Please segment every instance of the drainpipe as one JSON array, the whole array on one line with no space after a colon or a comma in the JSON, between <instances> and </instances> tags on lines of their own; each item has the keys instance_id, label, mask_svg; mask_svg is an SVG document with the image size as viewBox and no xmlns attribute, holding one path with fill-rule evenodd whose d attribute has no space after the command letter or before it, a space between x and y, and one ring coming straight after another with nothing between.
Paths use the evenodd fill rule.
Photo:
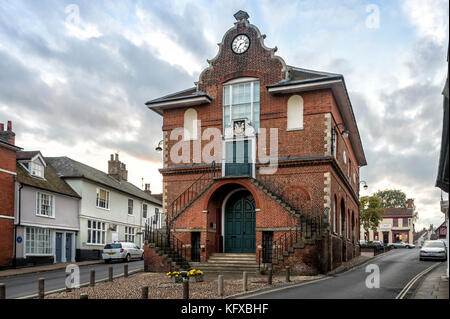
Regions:
<instances>
[{"instance_id":1,"label":"drainpipe","mask_svg":"<svg viewBox=\"0 0 450 319\"><path fill-rule=\"evenodd\" d=\"M18 193L18 211L17 209L18 215L18 223L14 225L14 257L13 264L14 268L17 268L17 227L20 226L21 218L21 191L24 186L21 182L20 185Z\"/></svg>"}]
</instances>

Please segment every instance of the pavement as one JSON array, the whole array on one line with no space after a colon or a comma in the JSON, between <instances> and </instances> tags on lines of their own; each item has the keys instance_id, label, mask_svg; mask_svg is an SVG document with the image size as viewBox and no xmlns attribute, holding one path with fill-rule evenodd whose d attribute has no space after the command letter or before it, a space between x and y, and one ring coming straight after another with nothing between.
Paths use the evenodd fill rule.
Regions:
<instances>
[{"instance_id":1,"label":"pavement","mask_svg":"<svg viewBox=\"0 0 450 319\"><path fill-rule=\"evenodd\" d=\"M439 266L437 267L426 276L416 290L412 298L413 299L449 299L449 280L446 274L446 268L447 264L444 262Z\"/></svg>"},{"instance_id":2,"label":"pavement","mask_svg":"<svg viewBox=\"0 0 450 319\"><path fill-rule=\"evenodd\" d=\"M396 249L362 262L359 266L355 266L346 270L344 267L337 272L320 279L298 284L285 288L279 288L266 291L252 293L238 298L253 299L410 299L419 281L426 272L440 265L439 262L419 260L419 249Z\"/></svg>"},{"instance_id":3,"label":"pavement","mask_svg":"<svg viewBox=\"0 0 450 319\"><path fill-rule=\"evenodd\" d=\"M6 296L7 299L25 298L36 298L38 291L38 282L39 278L44 278L45 282L45 295L65 290L66 282L66 278L65 267L51 270L47 267L41 272L35 272L8 276L0 278L0 283L5 284ZM124 268L125 263L119 262L114 262L110 264L98 263L94 264L84 265L79 265L79 280L80 286L88 285L90 280L90 270L95 270L95 282L101 282L108 279L109 269L111 266L113 269L113 275L115 278L123 276ZM140 261L133 261L128 263L128 268L129 274L135 273L143 270L144 262Z\"/></svg>"},{"instance_id":4,"label":"pavement","mask_svg":"<svg viewBox=\"0 0 450 319\"><path fill-rule=\"evenodd\" d=\"M103 260L92 260L88 261L69 263L58 263L46 265L42 265L30 267L26 267L10 269L0 271L0 278L22 275L26 274L39 273L56 270L65 269L68 265L75 264L79 266L83 266L96 264L103 263Z\"/></svg>"}]
</instances>

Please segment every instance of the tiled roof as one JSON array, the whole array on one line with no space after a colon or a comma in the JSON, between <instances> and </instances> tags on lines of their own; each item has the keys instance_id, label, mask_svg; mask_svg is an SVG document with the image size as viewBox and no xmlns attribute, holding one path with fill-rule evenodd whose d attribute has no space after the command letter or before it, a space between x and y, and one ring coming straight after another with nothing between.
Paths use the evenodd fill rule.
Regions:
<instances>
[{"instance_id":1,"label":"tiled roof","mask_svg":"<svg viewBox=\"0 0 450 319\"><path fill-rule=\"evenodd\" d=\"M106 173L94 168L66 157L47 157L44 159L54 167L62 178L83 178L91 181L139 198L143 199L158 205L162 206L162 202L134 185L126 181L118 181Z\"/></svg>"},{"instance_id":2,"label":"tiled roof","mask_svg":"<svg viewBox=\"0 0 450 319\"><path fill-rule=\"evenodd\" d=\"M44 171L44 178L32 177L21 164L17 163L16 168L17 177L17 181L23 184L45 190L73 197L81 198L64 180L59 177L57 171L51 165L47 165Z\"/></svg>"},{"instance_id":3,"label":"tiled roof","mask_svg":"<svg viewBox=\"0 0 450 319\"><path fill-rule=\"evenodd\" d=\"M38 154L40 154L40 151L20 151L16 153L16 159L19 160L28 160L32 158ZM42 154L41 155L42 157Z\"/></svg>"},{"instance_id":4,"label":"tiled roof","mask_svg":"<svg viewBox=\"0 0 450 319\"><path fill-rule=\"evenodd\" d=\"M414 212L413 209L403 208L385 208L384 211L384 216L382 217L413 217Z\"/></svg>"}]
</instances>

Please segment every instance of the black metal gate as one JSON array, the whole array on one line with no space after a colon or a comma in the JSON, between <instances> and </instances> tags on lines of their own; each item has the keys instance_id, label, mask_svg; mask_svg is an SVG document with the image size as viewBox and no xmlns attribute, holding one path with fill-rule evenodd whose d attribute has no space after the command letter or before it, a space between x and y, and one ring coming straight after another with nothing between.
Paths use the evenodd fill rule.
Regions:
<instances>
[{"instance_id":1,"label":"black metal gate","mask_svg":"<svg viewBox=\"0 0 450 319\"><path fill-rule=\"evenodd\" d=\"M262 260L263 263L272 263L273 261L273 232L271 231L263 231L263 236L262 253L263 257Z\"/></svg>"},{"instance_id":2,"label":"black metal gate","mask_svg":"<svg viewBox=\"0 0 450 319\"><path fill-rule=\"evenodd\" d=\"M192 232L191 235L191 261L196 262L200 262L200 248L201 250L200 243L200 232Z\"/></svg>"}]
</instances>

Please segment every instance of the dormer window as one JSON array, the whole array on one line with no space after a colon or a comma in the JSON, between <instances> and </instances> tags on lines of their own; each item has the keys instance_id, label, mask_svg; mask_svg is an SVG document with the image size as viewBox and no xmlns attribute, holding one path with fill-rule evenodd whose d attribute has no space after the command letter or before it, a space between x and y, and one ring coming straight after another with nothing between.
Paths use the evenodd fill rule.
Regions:
<instances>
[{"instance_id":1,"label":"dormer window","mask_svg":"<svg viewBox=\"0 0 450 319\"><path fill-rule=\"evenodd\" d=\"M44 178L44 166L40 164L35 162L32 162L31 161L29 171L30 169L30 174L36 177Z\"/></svg>"}]
</instances>

